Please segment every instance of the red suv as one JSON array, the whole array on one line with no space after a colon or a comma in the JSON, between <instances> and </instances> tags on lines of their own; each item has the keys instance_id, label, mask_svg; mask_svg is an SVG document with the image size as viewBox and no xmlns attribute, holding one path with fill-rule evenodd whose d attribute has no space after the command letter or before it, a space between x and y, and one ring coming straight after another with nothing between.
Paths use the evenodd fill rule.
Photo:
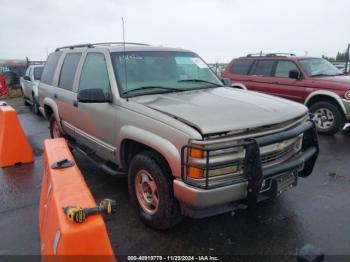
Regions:
<instances>
[{"instance_id":1,"label":"red suv","mask_svg":"<svg viewBox=\"0 0 350 262\"><path fill-rule=\"evenodd\" d=\"M310 111L316 115L316 124L319 132L325 134L334 134L342 129L345 123L350 121L350 77L345 75L329 62L321 58L303 57L298 57L293 54L275 54L257 55L252 54L240 58L234 59L228 64L222 76L230 79L233 87L238 88L251 90L278 96L302 103L309 107Z\"/></svg>"}]
</instances>

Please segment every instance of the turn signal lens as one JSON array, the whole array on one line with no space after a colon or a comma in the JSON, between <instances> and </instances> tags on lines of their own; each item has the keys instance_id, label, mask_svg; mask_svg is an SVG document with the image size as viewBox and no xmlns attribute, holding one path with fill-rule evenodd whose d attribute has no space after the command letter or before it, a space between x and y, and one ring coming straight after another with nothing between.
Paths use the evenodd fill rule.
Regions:
<instances>
[{"instance_id":1,"label":"turn signal lens","mask_svg":"<svg viewBox=\"0 0 350 262\"><path fill-rule=\"evenodd\" d=\"M347 91L344 96L346 98L344 99L350 100L350 91Z\"/></svg>"},{"instance_id":2,"label":"turn signal lens","mask_svg":"<svg viewBox=\"0 0 350 262\"><path fill-rule=\"evenodd\" d=\"M188 167L187 170L187 175L192 178L196 179L200 179L204 177L204 172L202 169L194 167ZM204 156L204 151L196 148L191 148L190 151L190 157L195 158L203 158Z\"/></svg>"},{"instance_id":3,"label":"turn signal lens","mask_svg":"<svg viewBox=\"0 0 350 262\"><path fill-rule=\"evenodd\" d=\"M204 156L204 152L202 150L194 148L191 148L190 151L190 156L194 158L203 158Z\"/></svg>"},{"instance_id":4,"label":"turn signal lens","mask_svg":"<svg viewBox=\"0 0 350 262\"><path fill-rule=\"evenodd\" d=\"M200 179L204 177L204 171L201 169L194 167L188 167L187 170L187 175L192 178L196 179Z\"/></svg>"}]
</instances>

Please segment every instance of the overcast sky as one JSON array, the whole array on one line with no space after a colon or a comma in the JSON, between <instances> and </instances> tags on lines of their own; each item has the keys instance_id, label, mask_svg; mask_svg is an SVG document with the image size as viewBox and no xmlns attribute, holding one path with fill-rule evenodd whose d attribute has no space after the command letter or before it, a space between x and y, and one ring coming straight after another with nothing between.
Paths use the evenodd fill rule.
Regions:
<instances>
[{"instance_id":1,"label":"overcast sky","mask_svg":"<svg viewBox=\"0 0 350 262\"><path fill-rule=\"evenodd\" d=\"M46 59L46 51L51 52L59 46L83 43L113 41L122 41L121 16L125 18L126 41L130 41L190 49L202 56L208 62L228 62L231 58L255 52L293 52L299 55L321 56L322 55L335 56L338 51L344 51L350 40L350 0L344 0L222 0L101 0L97 1L83 0L0 0L0 58L23 58L27 56L32 60Z\"/></svg>"}]
</instances>

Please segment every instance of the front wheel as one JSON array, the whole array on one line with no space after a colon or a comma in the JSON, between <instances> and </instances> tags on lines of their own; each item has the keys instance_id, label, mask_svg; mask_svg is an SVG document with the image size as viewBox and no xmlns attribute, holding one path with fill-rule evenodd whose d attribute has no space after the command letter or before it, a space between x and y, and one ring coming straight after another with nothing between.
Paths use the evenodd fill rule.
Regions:
<instances>
[{"instance_id":1,"label":"front wheel","mask_svg":"<svg viewBox=\"0 0 350 262\"><path fill-rule=\"evenodd\" d=\"M317 131L321 134L332 135L340 131L341 131L345 124L344 116L343 115L341 111L337 106L332 103L328 102L318 102L313 105L312 105L310 109L311 113L315 114L316 117L315 122L317 129Z\"/></svg>"},{"instance_id":2,"label":"front wheel","mask_svg":"<svg viewBox=\"0 0 350 262\"><path fill-rule=\"evenodd\" d=\"M173 195L171 175L162 158L155 153L150 151L137 154L132 160L130 164L128 178L129 191L131 200L137 211L142 221L147 225L153 228L163 230L170 228L174 226L181 221L182 217L179 204Z\"/></svg>"},{"instance_id":3,"label":"front wheel","mask_svg":"<svg viewBox=\"0 0 350 262\"><path fill-rule=\"evenodd\" d=\"M35 114L40 116L41 114L39 109L39 105L36 99L35 98L34 94L32 97L33 105L33 110Z\"/></svg>"}]
</instances>

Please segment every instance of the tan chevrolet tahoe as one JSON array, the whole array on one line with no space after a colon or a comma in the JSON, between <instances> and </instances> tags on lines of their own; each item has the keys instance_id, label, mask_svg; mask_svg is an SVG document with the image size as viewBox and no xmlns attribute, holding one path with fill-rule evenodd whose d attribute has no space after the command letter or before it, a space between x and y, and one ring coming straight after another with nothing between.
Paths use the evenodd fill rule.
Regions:
<instances>
[{"instance_id":1,"label":"tan chevrolet tahoe","mask_svg":"<svg viewBox=\"0 0 350 262\"><path fill-rule=\"evenodd\" d=\"M167 229L181 221L182 216L199 218L230 211L243 206L253 209L260 200L277 196L286 190L297 185L298 177L308 177L312 172L319 150L315 126L305 106L283 99L249 91L230 88L225 80L221 81L198 55L190 51L176 48L157 47L134 43L98 43L58 48L48 57L39 87L40 110L48 120L52 137L65 137L73 149L83 152L87 158L111 175L127 177L131 200L143 221L152 228Z\"/></svg>"}]
</instances>

